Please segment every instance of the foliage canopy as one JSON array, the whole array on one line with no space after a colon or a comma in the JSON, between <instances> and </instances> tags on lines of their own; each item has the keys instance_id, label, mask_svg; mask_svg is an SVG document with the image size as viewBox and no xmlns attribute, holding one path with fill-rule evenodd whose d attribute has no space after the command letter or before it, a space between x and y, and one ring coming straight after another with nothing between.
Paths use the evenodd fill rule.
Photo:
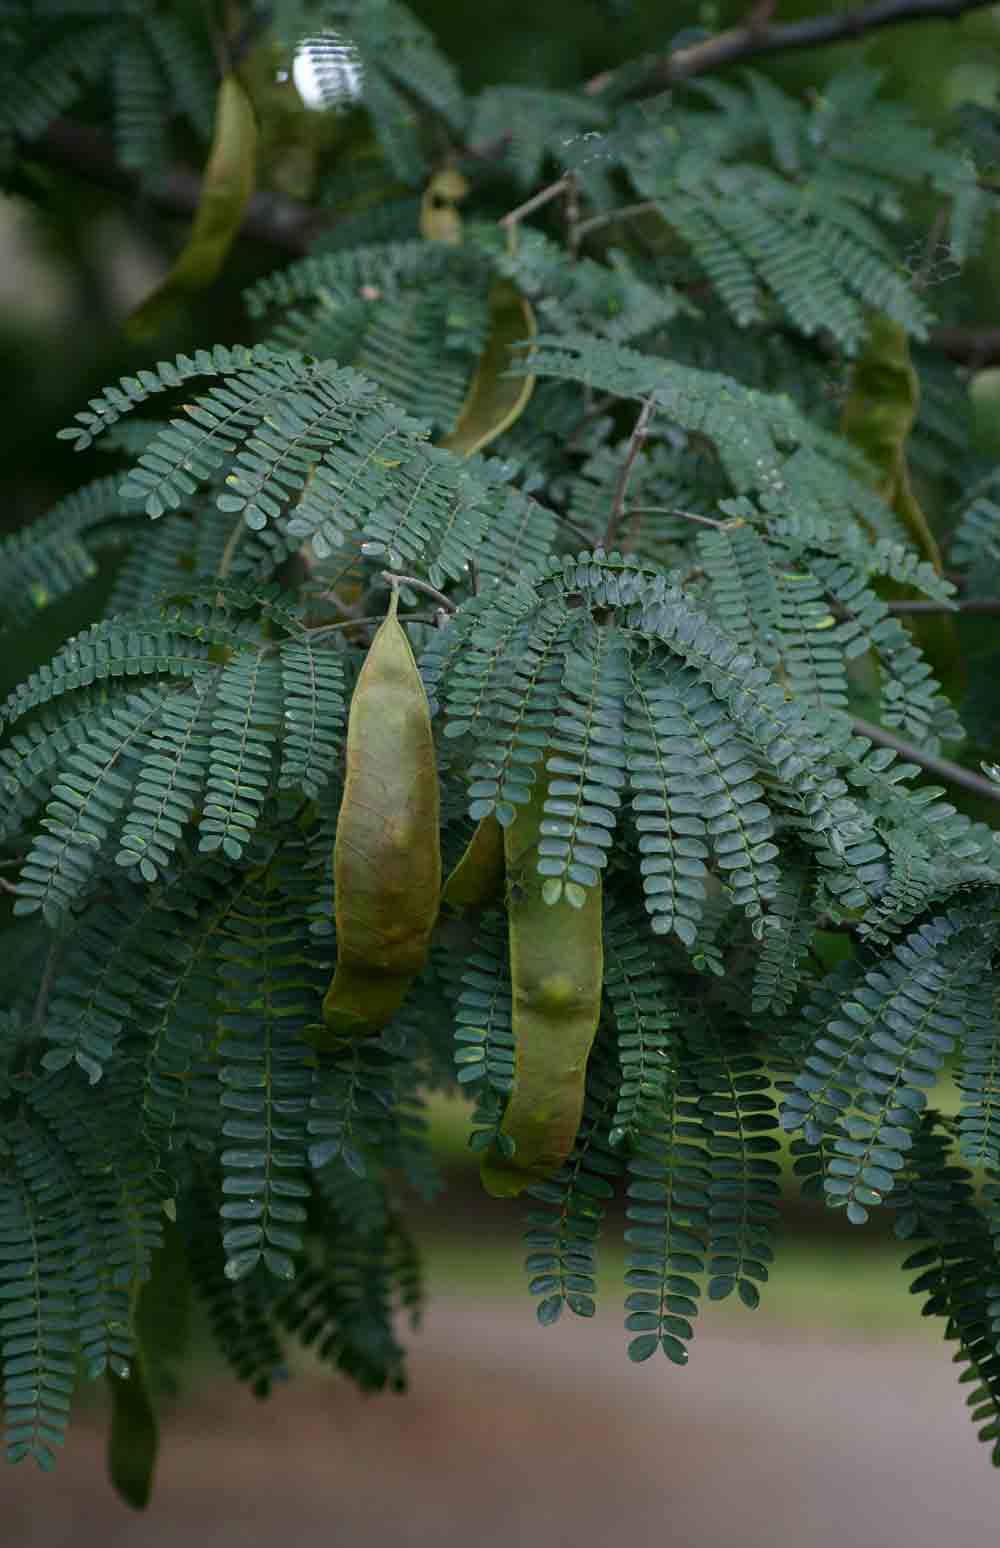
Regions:
<instances>
[{"instance_id":1,"label":"foliage canopy","mask_svg":"<svg viewBox=\"0 0 1000 1548\"><path fill-rule=\"evenodd\" d=\"M685 1364L702 1299L758 1303L772 1269L785 1130L804 1189L860 1226L884 1209L913 1248L914 1288L957 1343L974 1417L1000 1463L1000 1042L993 964L1000 946L1000 851L995 830L996 658L967 631L1000 592L1000 475L969 438L965 380L934 351L939 251L959 267L990 241L989 123L939 136L881 93L878 73L857 64L804 96L740 67L644 95L636 68L580 92L496 83L469 97L433 36L399 0L284 1L221 44L222 88L208 36L185 8L19 2L6 7L0 142L13 183L60 114L109 102L118 157L154 190L178 135L211 141L216 101L241 91L268 127L249 62L299 48L330 108L353 102L317 190L333 217L307 254L250 286L248 340L151 358L83 406L62 435L86 455L82 487L0 545L0 622L20 632L114 559L107 605L0 706L3 870L14 891L0 1051L0 1320L9 1457L52 1464L78 1370L114 1381L113 1477L131 1504L147 1499L157 1383L176 1351L179 1284L192 1286L237 1377L265 1395L296 1338L368 1390L405 1384L397 1313L420 1311L420 1272L404 1198L439 1188L421 1104L428 1090L473 1094L472 1146L517 1161L504 1119L524 1049L512 940L526 887L552 912L584 909L603 929L603 984L578 1131L562 1165L530 1182L527 1272L541 1322L595 1311L595 1258L609 1205L625 1201L627 1354ZM388 1026L331 1053L314 1034L337 958L333 861L350 695L394 591L433 714L446 875L469 853L464 885L446 897L424 967ZM244 108L220 121L191 246L142 326L163 326L217 270L251 195ZM535 878L499 874L500 840L546 781ZM975 818L951 798L964 763L985 762ZM959 1113L937 1108L932 1088L955 1061Z\"/></svg>"}]
</instances>

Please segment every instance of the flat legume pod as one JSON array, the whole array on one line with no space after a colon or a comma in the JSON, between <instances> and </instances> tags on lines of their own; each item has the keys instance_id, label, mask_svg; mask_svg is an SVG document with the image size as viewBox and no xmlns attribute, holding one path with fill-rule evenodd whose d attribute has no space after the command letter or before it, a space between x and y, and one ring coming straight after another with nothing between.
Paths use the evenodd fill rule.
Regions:
<instances>
[{"instance_id":1,"label":"flat legume pod","mask_svg":"<svg viewBox=\"0 0 1000 1548\"><path fill-rule=\"evenodd\" d=\"M551 906L542 899L543 878L536 872L546 784L540 775L528 806L518 808L514 823L505 830L515 1066L514 1081L499 1132L515 1145L509 1159L494 1145L485 1153L480 1170L485 1190L497 1196L511 1196L556 1171L568 1157L576 1137L583 1108L587 1063L600 1017L603 966L601 882L586 891L582 908L573 907L564 896Z\"/></svg>"},{"instance_id":2,"label":"flat legume pod","mask_svg":"<svg viewBox=\"0 0 1000 1548\"><path fill-rule=\"evenodd\" d=\"M335 838L334 865L337 967L323 1005L324 1028L310 1029L310 1040L323 1051L339 1051L359 1037L374 1033L392 1019L424 964L438 911L441 886L438 777L427 697L409 643L397 617L398 595L394 592L388 615L376 633L355 687L348 722L345 789Z\"/></svg>"}]
</instances>

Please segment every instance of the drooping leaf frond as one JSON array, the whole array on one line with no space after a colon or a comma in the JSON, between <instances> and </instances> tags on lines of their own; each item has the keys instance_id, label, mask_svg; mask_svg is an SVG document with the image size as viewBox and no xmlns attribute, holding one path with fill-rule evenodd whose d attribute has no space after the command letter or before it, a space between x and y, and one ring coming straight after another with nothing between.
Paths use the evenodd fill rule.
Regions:
<instances>
[{"instance_id":1,"label":"drooping leaf frond","mask_svg":"<svg viewBox=\"0 0 1000 1548\"><path fill-rule=\"evenodd\" d=\"M958 1340L985 1438L996 1440L1000 1311L1000 1142L996 1021L1000 850L992 827L967 815L959 755L995 783L995 654L985 632L1000 576L996 476L972 450L965 376L934 358L934 279L977 248L989 195L965 148L932 135L865 70L832 75L820 92L793 95L756 72L684 81L649 101L638 65L582 91L493 83L467 101L450 60L402 0L284 0L232 39L266 149L247 231L281 223L267 178L310 180L331 223L304 257L252 283L245 299L259 342L203 348L138 367L83 405L62 438L112 467L0 545L0 625L24 631L49 603L106 590L99 616L32 669L0 706L0 886L12 913L0 1025L0 1348L10 1456L52 1463L77 1375L157 1366L150 1318L176 1252L230 1368L261 1397L284 1377L296 1343L369 1392L405 1386L404 1322L419 1315L423 1288L410 1200L434 1201L447 1176L428 1093L470 1097L469 1148L510 1162L521 1145L504 1126L544 1034L537 1123L556 1105L578 1125L531 1177L527 1268L541 1323L596 1311L599 1236L624 1230L628 1356L684 1363L705 1304L730 1297L753 1310L772 1271L784 1124L805 1196L862 1225L883 1202L920 1246L916 1287ZM107 124L119 163L158 202L157 170L211 133L216 96L209 38L199 19L107 0L10 1L0 21L0 158L23 196L73 128L48 123L70 110ZM381 813L399 885L355 967L404 980L397 1008L330 1043L328 986L357 950L350 927L367 909L336 862L345 800L365 807L382 760L400 761L399 723L430 714L444 874L468 865L474 886L421 915L421 961L406 960L411 809ZM876 437L847 439L841 421L847 364L879 326L907 353L907 453L946 558L940 569L887 478ZM368 653L388 605L419 666L403 696ZM267 80L276 43L297 80L311 64L322 101L316 118L288 113L291 83ZM922 626L935 611L969 656L969 692ZM367 730L365 790L354 777L357 697L382 701ZM513 844L543 788L532 881ZM942 1118L934 1089L953 1059L961 1110ZM515 926L529 883L532 983ZM864 410L874 430L893 393L873 379ZM443 185L465 196L444 226L432 218ZM953 1152L987 1173L982 1208ZM488 434L463 435L488 397ZM588 927L575 961L565 921Z\"/></svg>"}]
</instances>

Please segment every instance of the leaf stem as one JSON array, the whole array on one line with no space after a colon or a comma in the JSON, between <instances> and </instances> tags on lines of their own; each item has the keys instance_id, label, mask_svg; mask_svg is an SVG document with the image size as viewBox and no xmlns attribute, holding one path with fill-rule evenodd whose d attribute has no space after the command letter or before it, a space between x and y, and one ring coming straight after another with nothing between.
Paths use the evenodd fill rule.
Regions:
<instances>
[{"instance_id":1,"label":"leaf stem","mask_svg":"<svg viewBox=\"0 0 1000 1548\"><path fill-rule=\"evenodd\" d=\"M577 226L577 235L580 240L589 232L602 226L630 218L637 215L661 211L661 205L656 200L647 200L624 206L589 217Z\"/></svg>"},{"instance_id":2,"label":"leaf stem","mask_svg":"<svg viewBox=\"0 0 1000 1548\"><path fill-rule=\"evenodd\" d=\"M931 755L888 730L858 718L853 718L852 725L854 732L877 744L894 750L929 773L982 797L1000 802L1000 786L951 761Z\"/></svg>"},{"instance_id":3,"label":"leaf stem","mask_svg":"<svg viewBox=\"0 0 1000 1548\"><path fill-rule=\"evenodd\" d=\"M564 176L540 191L522 204L500 218L499 225L510 228L526 216L566 192L570 180L568 176Z\"/></svg>"},{"instance_id":4,"label":"leaf stem","mask_svg":"<svg viewBox=\"0 0 1000 1548\"><path fill-rule=\"evenodd\" d=\"M457 604L447 596L429 583L414 577L401 575L388 571L382 571L380 577L394 587L407 586L430 597L451 614L457 612Z\"/></svg>"},{"instance_id":5,"label":"leaf stem","mask_svg":"<svg viewBox=\"0 0 1000 1548\"><path fill-rule=\"evenodd\" d=\"M317 626L307 631L308 640L312 643L321 640L331 634L344 630L384 622L385 613L377 615L371 615L347 619L339 622ZM437 621L437 614L409 613L400 616L400 623L418 622L431 624Z\"/></svg>"},{"instance_id":6,"label":"leaf stem","mask_svg":"<svg viewBox=\"0 0 1000 1548\"><path fill-rule=\"evenodd\" d=\"M625 514L625 506L628 489L636 459L648 433L648 428L656 408L655 396L651 394L644 402L634 427L623 464L603 542L604 549L610 551L614 546L620 524Z\"/></svg>"},{"instance_id":7,"label":"leaf stem","mask_svg":"<svg viewBox=\"0 0 1000 1548\"><path fill-rule=\"evenodd\" d=\"M932 614L961 612L971 614L1000 614L1000 598L977 598L944 603L933 601L911 600L892 601L887 604L890 612L896 614Z\"/></svg>"},{"instance_id":8,"label":"leaf stem","mask_svg":"<svg viewBox=\"0 0 1000 1548\"><path fill-rule=\"evenodd\" d=\"M233 562L238 547L246 530L245 519L241 516L230 534L223 551L216 574L216 578L221 581L227 578Z\"/></svg>"},{"instance_id":9,"label":"leaf stem","mask_svg":"<svg viewBox=\"0 0 1000 1548\"><path fill-rule=\"evenodd\" d=\"M628 515L655 514L668 514L675 517L713 528L720 531L730 531L745 525L742 516L723 521L700 514L667 506L639 506L629 507Z\"/></svg>"},{"instance_id":10,"label":"leaf stem","mask_svg":"<svg viewBox=\"0 0 1000 1548\"><path fill-rule=\"evenodd\" d=\"M32 1017L32 1029L37 1034L43 1029L46 1020L49 1001L62 955L63 945L62 940L57 940L50 947L35 1002Z\"/></svg>"}]
</instances>

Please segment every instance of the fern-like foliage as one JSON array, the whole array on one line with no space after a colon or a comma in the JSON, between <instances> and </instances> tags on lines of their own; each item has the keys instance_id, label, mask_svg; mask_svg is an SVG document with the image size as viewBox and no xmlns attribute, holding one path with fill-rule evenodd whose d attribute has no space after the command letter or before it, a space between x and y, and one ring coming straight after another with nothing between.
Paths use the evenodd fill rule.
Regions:
<instances>
[{"instance_id":1,"label":"fern-like foliage","mask_svg":"<svg viewBox=\"0 0 1000 1548\"><path fill-rule=\"evenodd\" d=\"M809 105L792 97L757 72L746 72L743 85L712 80L691 83L684 106L636 115L624 163L640 197L653 202L687 245L716 294L742 327L778 312L806 337L827 329L849 354L859 348L864 335L864 307L876 307L921 337L928 323L928 310L900 270L890 228L903 217L897 191L901 178L928 182L952 202L952 243L960 259L982 234L983 207L973 168L942 146L912 116L878 100L879 77L875 72L855 71L842 75Z\"/></svg>"},{"instance_id":2,"label":"fern-like foliage","mask_svg":"<svg viewBox=\"0 0 1000 1548\"><path fill-rule=\"evenodd\" d=\"M25 631L43 608L104 575L107 603L0 704L0 879L14 918L0 1027L0 1347L10 1456L52 1464L78 1373L126 1375L176 1250L232 1372L261 1397L286 1373L295 1341L370 1392L405 1385L403 1322L421 1309L420 1256L406 1218L409 1194L430 1203L442 1187L426 1092L471 1096L470 1149L510 1151L502 1122L521 1052L523 993L507 917L524 875L492 873L479 908L441 912L424 963L391 1021L329 1055L316 1035L350 905L334 866L351 701L391 587L428 695L446 871L464 854L477 823L494 842L545 783L537 859L543 905L601 905L603 974L577 1129L552 1176L531 1182L527 1270L541 1323L596 1311L599 1234L624 1229L628 1356L686 1364L701 1311L729 1296L754 1309L772 1270L784 1124L806 1197L860 1225L884 1202L920 1246L918 1282L974 1375L974 1417L996 1439L1000 1316L1000 1061L996 1027L1000 849L994 829L963 810L960 707L987 772L995 757L994 651L975 633L1000 577L996 473L973 459L956 375L917 350L925 403L907 448L928 512L953 524L943 574L838 426L844 370L875 308L926 339L933 297L907 257L915 193L931 193L956 264L978 243L985 194L963 149L936 139L861 70L795 98L758 73L680 84L653 104L628 100L639 74L587 93L493 83L467 101L450 61L401 0L284 0L253 19L255 43L312 59L329 106L364 108L318 125L321 199L340 217L313 249L245 294L257 338L147 362L91 398L61 435L78 451L104 453L103 471L0 546L0 624ZM148 176L171 154L174 116L206 136L215 98L194 22L109 1L40 11L18 1L7 8L0 144L35 138L77 101L107 112L122 165ZM420 191L430 175L460 165L470 187L451 243L422 236ZM937 611L982 657L959 706L957 661L913 623ZM939 1116L934 1088L952 1059L962 1102L954 1120ZM982 1209L952 1151L988 1174ZM458 420L475 425L476 455L452 451Z\"/></svg>"},{"instance_id":3,"label":"fern-like foliage","mask_svg":"<svg viewBox=\"0 0 1000 1548\"><path fill-rule=\"evenodd\" d=\"M920 927L894 948L892 956L870 970L822 1027L785 1102L785 1126L804 1129L806 1140L814 1139L832 1124L838 1126L824 1186L830 1200L860 1222L893 1190L906 1153L912 1146L912 1129L945 1058L969 1029L982 1026L976 989L993 944L981 915L964 916L957 912Z\"/></svg>"},{"instance_id":4,"label":"fern-like foliage","mask_svg":"<svg viewBox=\"0 0 1000 1548\"><path fill-rule=\"evenodd\" d=\"M529 1212L525 1242L532 1249L525 1261L531 1295L539 1297L535 1313L544 1327L557 1321L565 1307L579 1317L592 1317L596 1309L596 1274L599 1231L608 1200L614 1196L614 1180L622 1171L621 1163L611 1148L609 1126L616 1095L616 1082L610 1077L600 1048L591 1055L583 1115L577 1141L566 1163L550 1180L531 1186L529 1195L546 1208Z\"/></svg>"},{"instance_id":5,"label":"fern-like foliage","mask_svg":"<svg viewBox=\"0 0 1000 1548\"><path fill-rule=\"evenodd\" d=\"M66 595L97 574L96 554L103 548L120 546L133 538L137 524L134 506L118 495L115 478L107 476L96 479L56 505L49 515L0 541L0 618L5 629L28 623L34 613Z\"/></svg>"},{"instance_id":6,"label":"fern-like foliage","mask_svg":"<svg viewBox=\"0 0 1000 1548\"><path fill-rule=\"evenodd\" d=\"M48 8L20 0L6 9L11 35L5 48L0 83L3 106L0 110L0 132L33 141L56 119L70 110L95 86L103 85L113 101L115 144L123 165L148 177L163 170L168 147L165 131L171 118L182 117L204 141L211 135L214 92L209 41L205 32L192 26L189 15L146 13L121 1Z\"/></svg>"},{"instance_id":7,"label":"fern-like foliage","mask_svg":"<svg viewBox=\"0 0 1000 1548\"><path fill-rule=\"evenodd\" d=\"M984 1219L975 1203L968 1170L949 1164L947 1129L936 1114L926 1113L916 1133L905 1180L897 1231L905 1239L930 1241L904 1261L904 1271L920 1270L910 1286L911 1292L925 1297L924 1313L946 1318L946 1338L958 1344L953 1360L961 1367L960 1381L972 1388L965 1399L980 1440L990 1444L993 1464L1000 1464L1000 1357L996 1348L995 1287L990 1281L995 1269L994 1247Z\"/></svg>"}]
</instances>

